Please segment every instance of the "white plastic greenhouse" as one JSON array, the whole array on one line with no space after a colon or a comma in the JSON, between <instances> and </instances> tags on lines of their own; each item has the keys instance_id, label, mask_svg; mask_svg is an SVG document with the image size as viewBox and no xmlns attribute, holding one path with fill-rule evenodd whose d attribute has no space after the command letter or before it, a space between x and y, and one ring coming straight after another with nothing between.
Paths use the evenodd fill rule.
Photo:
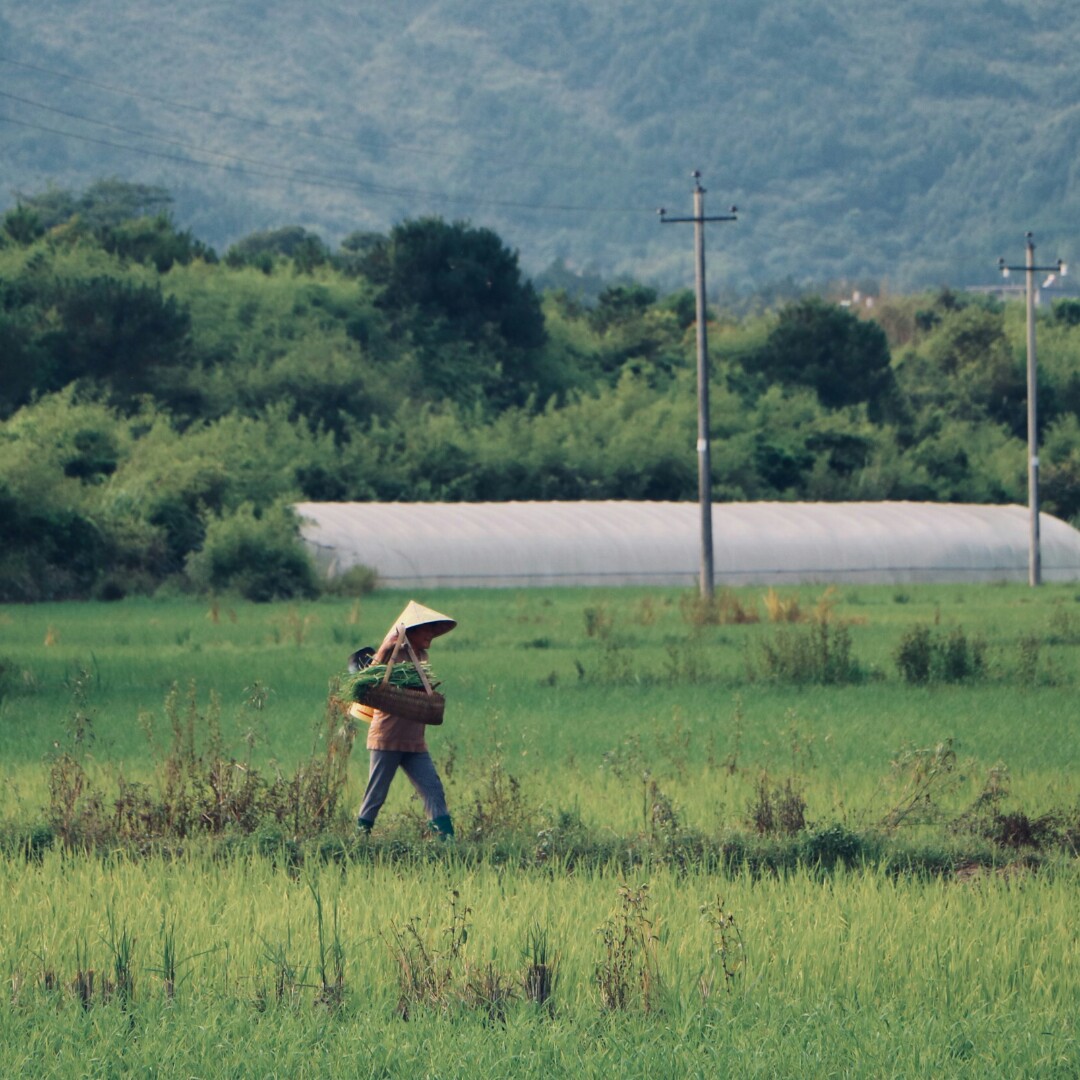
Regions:
<instances>
[{"instance_id":1,"label":"white plastic greenhouse","mask_svg":"<svg viewBox=\"0 0 1080 1080\"><path fill-rule=\"evenodd\" d=\"M335 576L358 564L372 568L386 587L513 587L559 585L695 585L701 560L700 513L697 503L596 501L590 502L435 503L298 503L302 535L324 575ZM1027 581L1030 512L1025 507L907 503L775 503L721 503L713 506L714 565L716 585L853 582L880 583ZM1044 513L1040 518L1042 577L1047 582L1080 580L1080 531Z\"/></svg>"}]
</instances>

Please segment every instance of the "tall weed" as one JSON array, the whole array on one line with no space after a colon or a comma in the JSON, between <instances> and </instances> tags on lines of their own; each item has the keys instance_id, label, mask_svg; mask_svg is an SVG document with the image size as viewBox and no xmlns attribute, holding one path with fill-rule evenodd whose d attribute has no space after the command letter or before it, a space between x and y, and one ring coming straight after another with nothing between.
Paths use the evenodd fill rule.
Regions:
<instances>
[{"instance_id":1,"label":"tall weed","mask_svg":"<svg viewBox=\"0 0 1080 1080\"><path fill-rule=\"evenodd\" d=\"M745 604L733 590L726 588L705 597L698 594L685 593L680 597L679 606L683 620L690 626L698 629L708 626L754 624L761 619L756 607Z\"/></svg>"},{"instance_id":2,"label":"tall weed","mask_svg":"<svg viewBox=\"0 0 1080 1080\"><path fill-rule=\"evenodd\" d=\"M659 939L654 921L649 917L648 884L635 889L624 885L619 887L619 906L598 931L602 944L602 957L595 967L595 979L602 1007L609 1011L624 1011L637 1005L648 1013L656 1007L662 986L657 951Z\"/></svg>"},{"instance_id":3,"label":"tall weed","mask_svg":"<svg viewBox=\"0 0 1080 1080\"><path fill-rule=\"evenodd\" d=\"M337 820L357 727L334 697L327 698L322 753L316 751L289 776L267 777L251 763L252 737L245 738L246 754L238 758L227 750L220 722L220 703L213 692L203 707L193 681L183 693L175 683L165 697L164 712L169 734L168 746L158 750L152 716L145 714L140 718L155 761L153 785L131 780L118 770L114 776L115 793L109 797L93 783L76 754L66 749L57 754L50 764L48 822L65 846L93 845L127 840L182 839L198 833L253 833L270 821L300 836L314 834ZM73 746L84 745L91 730L78 691ZM268 698L259 693L257 708L262 709Z\"/></svg>"},{"instance_id":4,"label":"tall weed","mask_svg":"<svg viewBox=\"0 0 1080 1080\"><path fill-rule=\"evenodd\" d=\"M986 642L980 637L969 638L961 625L946 631L918 623L905 632L894 654L894 658L898 671L905 682L917 685L933 683L957 683L982 679L986 673Z\"/></svg>"},{"instance_id":5,"label":"tall weed","mask_svg":"<svg viewBox=\"0 0 1080 1080\"><path fill-rule=\"evenodd\" d=\"M802 625L783 625L770 637L758 642L758 664L763 675L771 681L794 684L840 685L863 681L864 671L854 657L851 634L847 623L835 617L830 604L822 601Z\"/></svg>"}]
</instances>

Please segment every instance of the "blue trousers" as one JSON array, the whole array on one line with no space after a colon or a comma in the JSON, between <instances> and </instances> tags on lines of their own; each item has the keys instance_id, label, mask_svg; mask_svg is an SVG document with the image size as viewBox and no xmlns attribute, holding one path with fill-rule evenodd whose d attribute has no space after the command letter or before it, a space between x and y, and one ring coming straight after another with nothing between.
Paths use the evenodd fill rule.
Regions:
<instances>
[{"instance_id":1,"label":"blue trousers","mask_svg":"<svg viewBox=\"0 0 1080 1080\"><path fill-rule=\"evenodd\" d=\"M428 819L433 820L448 814L443 786L429 753L383 750L370 750L369 780L358 816L363 821L373 824L387 797L391 782L399 767L406 775L423 801Z\"/></svg>"}]
</instances>

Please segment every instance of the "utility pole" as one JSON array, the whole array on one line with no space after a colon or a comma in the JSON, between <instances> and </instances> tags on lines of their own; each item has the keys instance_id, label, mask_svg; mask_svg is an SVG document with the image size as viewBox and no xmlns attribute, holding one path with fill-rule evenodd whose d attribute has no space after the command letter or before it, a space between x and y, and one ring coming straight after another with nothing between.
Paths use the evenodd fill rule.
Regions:
<instances>
[{"instance_id":1,"label":"utility pole","mask_svg":"<svg viewBox=\"0 0 1080 1080\"><path fill-rule=\"evenodd\" d=\"M1024 270L1026 285L1027 389L1028 468L1028 484L1030 527L1029 556L1029 586L1035 587L1041 584L1041 564L1039 510L1039 472L1037 414L1037 382L1034 273L1045 272L1064 276L1067 272L1067 265L1059 259L1055 266L1039 267L1035 265L1033 235L1029 230L1026 234L1026 260L1024 266L1008 266L1004 258L999 258L999 269L1004 277L1008 277L1011 271Z\"/></svg>"},{"instance_id":2,"label":"utility pole","mask_svg":"<svg viewBox=\"0 0 1080 1080\"><path fill-rule=\"evenodd\" d=\"M701 515L701 549L700 592L702 599L711 599L713 595L713 554L711 488L711 466L709 420L709 373L708 369L704 226L706 222L736 221L736 207L732 206L730 215L706 217L704 213L704 199L705 191L700 182L700 171L694 170L691 175L694 181L693 202L693 217L667 217L665 208L658 211L661 224L676 223L694 223L694 235L696 276L696 309L698 428L697 451L698 458L699 500Z\"/></svg>"}]
</instances>

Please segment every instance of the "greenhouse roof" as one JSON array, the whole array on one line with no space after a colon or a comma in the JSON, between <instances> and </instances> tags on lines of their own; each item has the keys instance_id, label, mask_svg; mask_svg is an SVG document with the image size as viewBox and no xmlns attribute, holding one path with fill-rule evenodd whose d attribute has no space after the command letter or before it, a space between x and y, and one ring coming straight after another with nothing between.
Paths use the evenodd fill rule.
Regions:
<instances>
[{"instance_id":1,"label":"greenhouse roof","mask_svg":"<svg viewBox=\"0 0 1080 1080\"><path fill-rule=\"evenodd\" d=\"M701 518L697 503L605 501L583 502L436 503L300 503L301 533L324 574L335 576L358 564L372 568L386 587L511 587L562 585L694 585L698 580L701 557ZM712 515L716 585L852 582L879 583L1027 581L1030 519L1027 507L888 502L814 503L714 503ZM1042 576L1046 582L1080 580L1080 531L1046 514L1040 517Z\"/></svg>"}]
</instances>

